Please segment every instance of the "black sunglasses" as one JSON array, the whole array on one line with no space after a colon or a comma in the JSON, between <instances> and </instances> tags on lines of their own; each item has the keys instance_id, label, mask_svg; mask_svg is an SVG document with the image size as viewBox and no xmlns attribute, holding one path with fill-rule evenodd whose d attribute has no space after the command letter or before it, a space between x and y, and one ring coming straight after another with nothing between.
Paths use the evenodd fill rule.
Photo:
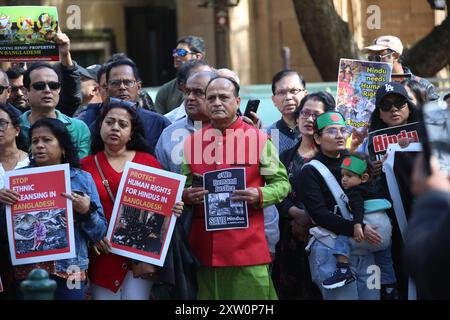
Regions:
<instances>
[{"instance_id":1,"label":"black sunglasses","mask_svg":"<svg viewBox=\"0 0 450 320\"><path fill-rule=\"evenodd\" d=\"M185 50L185 49L180 48L178 49L173 49L172 51L172 55L176 55L180 57L184 57L189 54L194 54L195 52Z\"/></svg>"},{"instance_id":2,"label":"black sunglasses","mask_svg":"<svg viewBox=\"0 0 450 320\"><path fill-rule=\"evenodd\" d=\"M9 88L7 87L9 86L0 86L0 94L3 94L4 90Z\"/></svg>"},{"instance_id":3,"label":"black sunglasses","mask_svg":"<svg viewBox=\"0 0 450 320\"><path fill-rule=\"evenodd\" d=\"M110 97L109 99L109 103L110 105L117 104L124 106L133 110L136 111L138 107L138 102L134 102L125 100L123 100L116 98Z\"/></svg>"},{"instance_id":4,"label":"black sunglasses","mask_svg":"<svg viewBox=\"0 0 450 320\"><path fill-rule=\"evenodd\" d=\"M391 102L386 100L381 102L380 105L380 109L385 112L387 112L391 110L393 105L395 107L398 109L402 109L406 106L407 102L408 101L404 98L397 98L395 101Z\"/></svg>"},{"instance_id":5,"label":"black sunglasses","mask_svg":"<svg viewBox=\"0 0 450 320\"><path fill-rule=\"evenodd\" d=\"M35 90L40 91L44 90L47 86L48 84L49 89L52 90L56 90L60 89L61 85L59 82L56 82L52 81L47 83L42 81L38 82L36 82L31 85Z\"/></svg>"}]
</instances>

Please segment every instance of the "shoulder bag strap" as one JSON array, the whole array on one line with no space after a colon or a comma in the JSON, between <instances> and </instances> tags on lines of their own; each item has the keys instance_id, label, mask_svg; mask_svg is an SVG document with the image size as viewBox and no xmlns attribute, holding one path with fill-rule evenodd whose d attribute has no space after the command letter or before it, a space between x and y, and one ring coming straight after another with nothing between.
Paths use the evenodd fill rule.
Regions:
<instances>
[{"instance_id":1,"label":"shoulder bag strap","mask_svg":"<svg viewBox=\"0 0 450 320\"><path fill-rule=\"evenodd\" d=\"M102 170L97 158L97 155L94 155L94 158L97 169L101 177L102 181L103 184L110 198L113 203L115 202L115 198L110 188L108 180L105 177Z\"/></svg>"},{"instance_id":2,"label":"shoulder bag strap","mask_svg":"<svg viewBox=\"0 0 450 320\"><path fill-rule=\"evenodd\" d=\"M348 203L348 199L341 187L334 176L330 171L324 164L317 160L312 160L304 165L310 165L314 167L321 175L324 179L336 202L344 218L348 220L353 220L351 215L347 208L346 203Z\"/></svg>"}]
</instances>

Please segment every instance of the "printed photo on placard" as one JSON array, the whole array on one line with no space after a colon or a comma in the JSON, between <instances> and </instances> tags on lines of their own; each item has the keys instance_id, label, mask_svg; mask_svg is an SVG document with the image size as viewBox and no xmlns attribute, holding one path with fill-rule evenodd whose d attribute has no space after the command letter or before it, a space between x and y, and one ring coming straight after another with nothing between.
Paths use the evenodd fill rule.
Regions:
<instances>
[{"instance_id":1,"label":"printed photo on placard","mask_svg":"<svg viewBox=\"0 0 450 320\"><path fill-rule=\"evenodd\" d=\"M0 61L12 61L16 62L25 61L59 61L59 53L57 44L51 39L58 30L58 15L56 7L38 6L8 6L6 7L0 7Z\"/></svg>"},{"instance_id":2,"label":"printed photo on placard","mask_svg":"<svg viewBox=\"0 0 450 320\"><path fill-rule=\"evenodd\" d=\"M247 203L244 201L234 201L232 198L232 192L236 190L244 190L246 187L245 172L245 168L232 168L207 172L203 175L205 188L209 193L205 195L205 216L206 230L209 231L231 229L248 228L248 220Z\"/></svg>"},{"instance_id":3,"label":"printed photo on placard","mask_svg":"<svg viewBox=\"0 0 450 320\"><path fill-rule=\"evenodd\" d=\"M375 108L375 93L380 86L390 81L392 69L392 65L387 63L347 59L341 58L339 65L336 101L336 111L340 112L344 117L347 125L350 130L354 128L361 131L364 127L368 127L369 121L372 113Z\"/></svg>"},{"instance_id":4,"label":"printed photo on placard","mask_svg":"<svg viewBox=\"0 0 450 320\"><path fill-rule=\"evenodd\" d=\"M165 259L172 235L176 220L171 210L175 203L181 201L182 194L186 177L178 174L130 162L127 161L118 190L107 234L112 247L112 253L160 266L164 264Z\"/></svg>"},{"instance_id":5,"label":"printed photo on placard","mask_svg":"<svg viewBox=\"0 0 450 320\"><path fill-rule=\"evenodd\" d=\"M71 193L69 164L60 165L40 167L10 171L5 174L5 187L20 193L19 201L11 206L6 204L6 217L10 251L12 264L17 265L64 259L76 257L74 234L73 214L71 201L60 194L65 193Z\"/></svg>"}]
</instances>

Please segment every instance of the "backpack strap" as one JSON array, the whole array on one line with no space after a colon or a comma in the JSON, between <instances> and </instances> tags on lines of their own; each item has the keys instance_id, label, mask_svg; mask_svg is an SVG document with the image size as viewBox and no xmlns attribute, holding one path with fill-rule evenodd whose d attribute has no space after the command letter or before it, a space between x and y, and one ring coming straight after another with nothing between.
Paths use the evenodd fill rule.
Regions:
<instances>
[{"instance_id":1,"label":"backpack strap","mask_svg":"<svg viewBox=\"0 0 450 320\"><path fill-rule=\"evenodd\" d=\"M343 217L348 220L353 220L351 215L347 208L348 198L343 191L341 187L334 176L330 171L324 164L317 160L312 160L307 163L303 166L312 165L319 173L323 178L334 198L340 210Z\"/></svg>"}]
</instances>

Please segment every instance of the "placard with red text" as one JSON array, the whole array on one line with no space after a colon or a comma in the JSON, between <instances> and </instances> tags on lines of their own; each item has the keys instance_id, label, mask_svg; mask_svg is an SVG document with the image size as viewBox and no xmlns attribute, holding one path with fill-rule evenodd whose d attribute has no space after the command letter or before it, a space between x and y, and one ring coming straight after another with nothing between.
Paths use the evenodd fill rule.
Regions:
<instances>
[{"instance_id":1,"label":"placard with red text","mask_svg":"<svg viewBox=\"0 0 450 320\"><path fill-rule=\"evenodd\" d=\"M59 165L48 166L10 171L5 174L5 187L14 191L20 195L18 202L11 206L6 205L7 226L12 265L17 265L72 258L76 257L74 234L72 202L60 194L71 192L70 181L70 172L68 163Z\"/></svg>"},{"instance_id":2,"label":"placard with red text","mask_svg":"<svg viewBox=\"0 0 450 320\"><path fill-rule=\"evenodd\" d=\"M127 162L118 190L107 234L112 247L112 253L160 266L163 266L177 217L172 214L172 209L175 203L181 200L186 177L181 175L131 162Z\"/></svg>"}]
</instances>

